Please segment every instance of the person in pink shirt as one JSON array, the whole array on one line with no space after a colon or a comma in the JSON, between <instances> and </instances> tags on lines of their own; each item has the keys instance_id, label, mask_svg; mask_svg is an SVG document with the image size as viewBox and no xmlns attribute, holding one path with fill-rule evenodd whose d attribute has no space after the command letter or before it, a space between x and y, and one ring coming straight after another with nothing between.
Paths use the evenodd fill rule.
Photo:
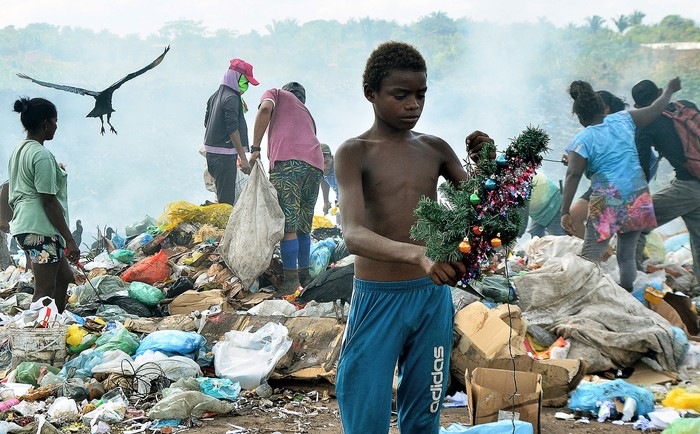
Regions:
<instances>
[{"instance_id":1,"label":"person in pink shirt","mask_svg":"<svg viewBox=\"0 0 700 434\"><path fill-rule=\"evenodd\" d=\"M305 105L305 88L297 82L289 82L280 89L269 89L262 95L254 126L251 165L260 155L262 138L267 130L268 142L267 154L270 164L270 180L277 191L279 203L285 215L285 233L280 245L284 275L284 280L275 294L281 296L292 294L301 286L309 282L310 236L315 206L323 173L324 160L313 117Z\"/></svg>"}]
</instances>

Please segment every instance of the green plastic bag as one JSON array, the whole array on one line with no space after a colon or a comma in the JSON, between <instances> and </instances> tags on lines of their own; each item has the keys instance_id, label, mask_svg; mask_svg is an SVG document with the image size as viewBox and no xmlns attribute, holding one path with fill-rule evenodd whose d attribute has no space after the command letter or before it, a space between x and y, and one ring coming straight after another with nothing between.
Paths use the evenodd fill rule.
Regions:
<instances>
[{"instance_id":1,"label":"green plastic bag","mask_svg":"<svg viewBox=\"0 0 700 434\"><path fill-rule=\"evenodd\" d=\"M139 347L139 342L136 336L131 333L125 328L123 326L119 326L102 334L95 343L96 344L95 351L105 352L116 349L121 350L130 355L133 355Z\"/></svg>"},{"instance_id":2,"label":"green plastic bag","mask_svg":"<svg viewBox=\"0 0 700 434\"><path fill-rule=\"evenodd\" d=\"M37 378L39 377L41 368L46 367L47 371L53 374L58 374L60 370L57 368L47 364L35 362L21 362L16 369L16 381L19 383L30 384L36 387L37 385Z\"/></svg>"},{"instance_id":3,"label":"green plastic bag","mask_svg":"<svg viewBox=\"0 0 700 434\"><path fill-rule=\"evenodd\" d=\"M683 418L674 420L661 434L696 434L700 432L700 418Z\"/></svg>"},{"instance_id":4,"label":"green plastic bag","mask_svg":"<svg viewBox=\"0 0 700 434\"><path fill-rule=\"evenodd\" d=\"M130 284L128 292L130 298L137 300L146 305L151 306L157 305L165 296L164 292L159 289L145 283L135 281Z\"/></svg>"},{"instance_id":5,"label":"green plastic bag","mask_svg":"<svg viewBox=\"0 0 700 434\"><path fill-rule=\"evenodd\" d=\"M129 264L134 261L134 252L130 250L124 249L115 250L109 253L109 257L115 260L125 264Z\"/></svg>"}]
</instances>

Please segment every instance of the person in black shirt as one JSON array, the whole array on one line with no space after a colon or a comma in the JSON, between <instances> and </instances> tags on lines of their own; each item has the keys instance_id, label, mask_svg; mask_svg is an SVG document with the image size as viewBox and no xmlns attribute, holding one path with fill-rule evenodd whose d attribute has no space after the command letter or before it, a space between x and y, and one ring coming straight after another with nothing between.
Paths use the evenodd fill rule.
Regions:
<instances>
[{"instance_id":1,"label":"person in black shirt","mask_svg":"<svg viewBox=\"0 0 700 434\"><path fill-rule=\"evenodd\" d=\"M666 158L675 170L676 176L669 185L652 196L657 222L659 226L669 222L678 217L682 217L688 229L696 279L700 284L700 180L694 176L684 167L687 161L682 144L673 121L670 117L662 115L649 125L637 131L636 140L641 166L649 179L649 160L652 146L659 153L660 157ZM636 108L648 106L659 97L661 91L655 83L650 80L642 80L631 89ZM697 109L696 105L689 101L679 100L683 105ZM670 104L667 110L671 111L675 110L675 106ZM640 243L645 243L644 239L640 236Z\"/></svg>"}]
</instances>

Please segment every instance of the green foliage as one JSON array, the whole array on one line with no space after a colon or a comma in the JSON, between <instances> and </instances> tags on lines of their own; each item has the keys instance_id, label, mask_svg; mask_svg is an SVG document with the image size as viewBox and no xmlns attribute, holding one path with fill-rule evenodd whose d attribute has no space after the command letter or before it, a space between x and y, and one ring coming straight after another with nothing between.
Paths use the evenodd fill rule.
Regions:
<instances>
[{"instance_id":1,"label":"green foliage","mask_svg":"<svg viewBox=\"0 0 700 434\"><path fill-rule=\"evenodd\" d=\"M436 262L464 262L468 271L464 279L479 278L481 263L494 254L493 240L498 239L506 248L512 245L524 223L518 211L526 205L530 190L530 180L542 160L542 154L548 150L549 135L540 128L529 127L509 145L504 154L494 161L488 157L497 150L494 144L484 144L480 157L472 176L457 188L450 183L441 184L442 201L435 201L425 197L420 200L415 212L418 220L411 230L411 238L426 242L426 255ZM471 251L463 253L458 246L463 240L471 245ZM488 186L489 181L494 187Z\"/></svg>"}]
</instances>

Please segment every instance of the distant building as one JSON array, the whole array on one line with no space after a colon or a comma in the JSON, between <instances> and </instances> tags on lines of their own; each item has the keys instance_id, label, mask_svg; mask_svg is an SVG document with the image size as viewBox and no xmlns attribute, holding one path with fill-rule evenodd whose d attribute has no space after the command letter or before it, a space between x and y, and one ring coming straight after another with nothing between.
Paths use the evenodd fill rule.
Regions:
<instances>
[{"instance_id":1,"label":"distant building","mask_svg":"<svg viewBox=\"0 0 700 434\"><path fill-rule=\"evenodd\" d=\"M680 62L684 64L688 62L691 64L697 65L700 59L700 42L670 42L666 43L662 43L640 44L644 47L650 49L649 53L650 59L657 65L657 69L665 66L669 63L675 63Z\"/></svg>"}]
</instances>

